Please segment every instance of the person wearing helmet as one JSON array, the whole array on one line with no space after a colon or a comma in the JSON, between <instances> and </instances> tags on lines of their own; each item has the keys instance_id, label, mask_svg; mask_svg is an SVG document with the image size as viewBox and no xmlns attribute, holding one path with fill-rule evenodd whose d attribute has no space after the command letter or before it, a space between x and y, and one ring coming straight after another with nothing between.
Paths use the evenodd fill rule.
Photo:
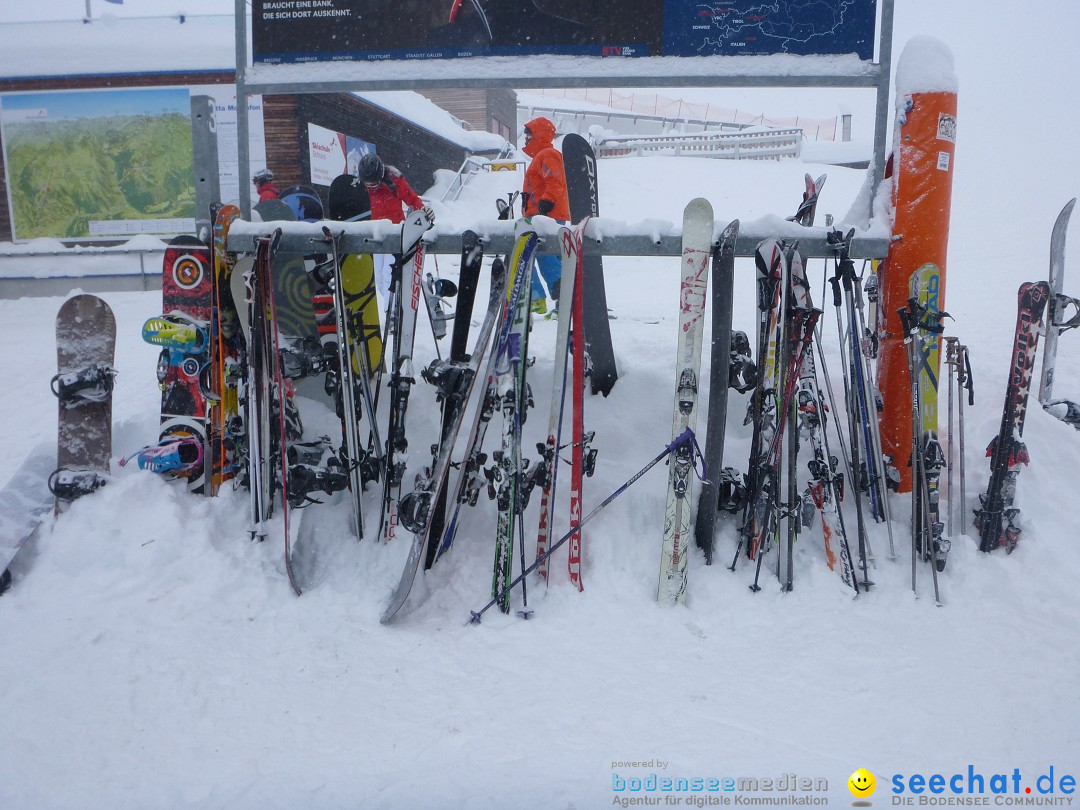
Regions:
<instances>
[{"instance_id":1,"label":"person wearing helmet","mask_svg":"<svg viewBox=\"0 0 1080 810\"><path fill-rule=\"evenodd\" d=\"M434 213L414 191L402 173L394 166L386 165L378 155L372 152L361 156L358 167L358 173L369 195L371 220L388 220L394 223L403 223L407 210L423 210L430 223L434 224ZM384 298L388 297L391 280L392 256L377 253L373 258L375 269L376 287Z\"/></svg>"},{"instance_id":2,"label":"person wearing helmet","mask_svg":"<svg viewBox=\"0 0 1080 810\"><path fill-rule=\"evenodd\" d=\"M525 144L522 151L532 159L526 170L522 194L522 213L526 218L537 215L549 216L563 224L570 219L570 213L562 154L554 146L556 127L548 118L538 117L528 122L524 128ZM561 263L559 256L544 254L537 257L532 277L533 311L539 314L547 313L545 290L541 282L541 275L557 310L560 291Z\"/></svg>"},{"instance_id":3,"label":"person wearing helmet","mask_svg":"<svg viewBox=\"0 0 1080 810\"><path fill-rule=\"evenodd\" d=\"M262 169L255 173L252 179L252 183L256 187L258 194L260 203L269 200L280 199L280 192L273 183L274 175L269 169Z\"/></svg>"}]
</instances>

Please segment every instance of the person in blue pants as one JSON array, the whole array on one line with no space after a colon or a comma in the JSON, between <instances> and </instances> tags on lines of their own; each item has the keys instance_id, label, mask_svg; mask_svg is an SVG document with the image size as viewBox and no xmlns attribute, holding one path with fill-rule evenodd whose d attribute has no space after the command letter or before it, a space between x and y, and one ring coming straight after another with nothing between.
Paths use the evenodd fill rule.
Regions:
<instances>
[{"instance_id":1,"label":"person in blue pants","mask_svg":"<svg viewBox=\"0 0 1080 810\"><path fill-rule=\"evenodd\" d=\"M528 122L524 128L524 145L522 151L532 159L524 175L522 213L526 218L537 215L548 216L562 223L571 220L562 153L553 146L557 128L548 118L538 117ZM561 263L559 256L546 254L538 256L532 277L533 312L544 315L547 311L547 296L552 299L557 310L560 291Z\"/></svg>"}]
</instances>

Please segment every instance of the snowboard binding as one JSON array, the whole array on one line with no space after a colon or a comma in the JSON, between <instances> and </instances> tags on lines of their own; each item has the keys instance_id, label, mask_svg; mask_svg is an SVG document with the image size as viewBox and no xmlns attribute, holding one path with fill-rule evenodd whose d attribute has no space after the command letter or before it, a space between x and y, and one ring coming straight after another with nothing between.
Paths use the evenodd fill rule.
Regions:
<instances>
[{"instance_id":1,"label":"snowboard binding","mask_svg":"<svg viewBox=\"0 0 1080 810\"><path fill-rule=\"evenodd\" d=\"M318 467L306 464L295 464L289 467L288 476L288 502L291 507L298 508L314 503L318 504L323 502L311 496L318 491L328 496L349 488L349 476L336 460L332 458L328 461L326 466Z\"/></svg>"},{"instance_id":2,"label":"snowboard binding","mask_svg":"<svg viewBox=\"0 0 1080 810\"><path fill-rule=\"evenodd\" d=\"M60 468L49 477L48 484L49 491L59 500L68 501L73 501L80 497L91 493L102 487L108 482L108 478L101 473L91 470L76 470L64 468Z\"/></svg>"},{"instance_id":3,"label":"snowboard binding","mask_svg":"<svg viewBox=\"0 0 1080 810\"><path fill-rule=\"evenodd\" d=\"M207 322L193 317L179 310L167 314L150 318L142 326L142 339L148 343L188 354L200 354L206 351L209 345L209 331Z\"/></svg>"},{"instance_id":4,"label":"snowboard binding","mask_svg":"<svg viewBox=\"0 0 1080 810\"><path fill-rule=\"evenodd\" d=\"M76 407L84 402L103 403L110 397L114 386L114 378L117 372L109 366L100 364L92 364L81 370L56 374L51 381L52 391L66 408Z\"/></svg>"},{"instance_id":5,"label":"snowboard binding","mask_svg":"<svg viewBox=\"0 0 1080 810\"><path fill-rule=\"evenodd\" d=\"M119 461L120 466L125 466L133 459L137 461L138 468L171 478L184 477L203 468L203 442L194 436L173 436L162 439L157 445L146 447Z\"/></svg>"}]
</instances>

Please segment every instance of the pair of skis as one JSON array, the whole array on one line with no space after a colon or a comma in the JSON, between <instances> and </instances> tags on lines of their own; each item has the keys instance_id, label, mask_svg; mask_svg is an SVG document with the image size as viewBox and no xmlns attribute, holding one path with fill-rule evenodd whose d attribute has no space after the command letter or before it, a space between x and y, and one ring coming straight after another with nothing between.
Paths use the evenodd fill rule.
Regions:
<instances>
[{"instance_id":1,"label":"pair of skis","mask_svg":"<svg viewBox=\"0 0 1080 810\"><path fill-rule=\"evenodd\" d=\"M980 495L980 506L975 512L975 525L980 534L980 550L988 552L1003 546L1010 553L1020 540L1019 510L1013 506L1018 473L1030 460L1022 438L1039 334L1045 335L1038 402L1050 413L1080 429L1080 407L1071 401L1053 399L1053 390L1058 339L1061 333L1080 325L1080 300L1063 294L1065 244L1068 223L1076 202L1074 197L1063 207L1055 222L1051 237L1049 281L1023 282L1018 291L1018 314L1010 362L1004 407L999 431L988 446L986 454L990 459L990 477L986 492Z\"/></svg>"},{"instance_id":2,"label":"pair of skis","mask_svg":"<svg viewBox=\"0 0 1080 810\"><path fill-rule=\"evenodd\" d=\"M402 499L405 528L413 534L412 542L402 575L381 617L383 624L391 621L406 601L429 544L435 544L435 550L430 556L432 564L450 548L456 535L461 507L477 500L485 457L481 450L484 434L496 408L506 399L510 409L518 407L514 371L524 371L524 353L519 349L522 335L513 328L523 308L526 319L532 264L538 240L534 230L519 232L508 272L502 260L493 261L488 309L468 361L452 360L428 370L429 380L438 386L444 405L444 423L439 444L432 465L426 473L418 477L414 491ZM442 537L433 536L432 508L448 481L452 454L465 420L468 404L475 390L482 390L482 397L475 410L463 460L460 464L450 518ZM508 476L519 483L521 474L512 472ZM512 519L501 514L500 523L513 523ZM509 413L511 429L517 424L514 414ZM486 353L488 358L482 375L480 369Z\"/></svg>"},{"instance_id":3,"label":"pair of skis","mask_svg":"<svg viewBox=\"0 0 1080 810\"><path fill-rule=\"evenodd\" d=\"M705 458L711 460L699 474L705 484L699 510L710 513L699 518L698 541L710 559L723 446L730 347L731 306L724 304L724 286L730 296L730 284L724 284L732 269L739 224L737 220L726 226L714 251L712 206L705 198L695 198L684 209L676 367L676 385L672 436L674 440L689 430L692 437L697 421L701 356L708 291L709 260L711 256L717 282L714 286L711 391L708 417L709 429ZM657 601L661 604L685 603L691 534L690 519L693 506L693 483L696 440L678 443L670 459Z\"/></svg>"}]
</instances>

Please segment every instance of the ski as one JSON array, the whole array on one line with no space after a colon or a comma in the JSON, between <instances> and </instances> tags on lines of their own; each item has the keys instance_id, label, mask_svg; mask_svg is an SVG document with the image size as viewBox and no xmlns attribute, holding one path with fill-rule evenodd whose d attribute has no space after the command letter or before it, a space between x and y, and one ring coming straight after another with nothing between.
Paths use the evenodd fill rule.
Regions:
<instances>
[{"instance_id":1,"label":"ski","mask_svg":"<svg viewBox=\"0 0 1080 810\"><path fill-rule=\"evenodd\" d=\"M706 565L711 565L713 557L713 537L719 504L719 488L723 461L726 427L729 384L731 380L732 318L735 249L739 231L739 220L733 220L722 232L719 243L712 251L712 283L711 306L712 317L710 361L710 387L705 444L705 462L707 477L703 483L696 516L695 533L697 546L704 551Z\"/></svg>"},{"instance_id":2,"label":"ski","mask_svg":"<svg viewBox=\"0 0 1080 810\"><path fill-rule=\"evenodd\" d=\"M852 587L857 595L859 590L840 503L843 499L844 485L843 473L837 471L838 459L831 454L827 434L828 410L818 384L813 353L809 352L804 359L797 390L797 404L801 437L808 440L812 456L807 463L810 474L802 509L803 525L809 527L814 508L820 515L826 559L829 570L837 570L835 563L840 562L839 573L844 584ZM834 549L832 541L838 542L839 549Z\"/></svg>"},{"instance_id":3,"label":"ski","mask_svg":"<svg viewBox=\"0 0 1080 810\"><path fill-rule=\"evenodd\" d=\"M353 532L358 539L364 538L364 523L362 505L365 452L360 443L359 420L361 413L365 411L371 426L375 426L375 414L371 395L368 387L371 375L365 346L354 341L348 325L349 310L345 297L345 284L343 278L342 258L339 254L337 240L328 227L323 226L323 235L332 247L332 291L337 360L330 386L334 390L336 408L342 423L342 442L340 457L349 480L351 513L353 520ZM361 402L357 402L358 391L362 389Z\"/></svg>"},{"instance_id":4,"label":"ski","mask_svg":"<svg viewBox=\"0 0 1080 810\"><path fill-rule=\"evenodd\" d=\"M756 559L758 549L752 539L758 537L758 529L762 516L765 480L760 473L766 449L775 431L778 382L777 352L783 284L787 283L788 269L786 247L781 239L771 238L760 242L755 251L757 302L758 311L757 354L759 365L757 379L743 423L752 425L751 447L746 478L746 496L740 526L740 541L730 568L735 570L740 552L744 546L749 559Z\"/></svg>"},{"instance_id":5,"label":"ski","mask_svg":"<svg viewBox=\"0 0 1080 810\"><path fill-rule=\"evenodd\" d=\"M588 447L593 434L586 435L584 429L584 407L585 381L590 373L586 348L584 302L584 234L591 217L586 217L578 222L573 231L579 264L575 267L571 309L572 345L571 352L572 356L571 403L572 409L571 432L571 472L569 508L569 523L572 530L569 537L568 556L568 574L571 584L581 592L583 588L581 573L582 544L583 536L581 530L573 531L581 525L583 505L583 478L592 475L597 451Z\"/></svg>"},{"instance_id":6,"label":"ski","mask_svg":"<svg viewBox=\"0 0 1080 810\"><path fill-rule=\"evenodd\" d=\"M523 515L526 494L525 464L521 450L521 433L531 399L526 380L531 294L531 274L538 238L530 223L521 220L515 228L516 246L510 263L511 277L504 319L493 350L494 360L488 391L502 417L501 449L492 453L492 464L483 471L488 483L488 494L496 503L498 511L492 584L492 595L507 591L513 574L513 547L516 529L521 536L521 555L525 552ZM499 603L500 611L509 612L510 605L508 597ZM523 611L527 611L527 592L523 589Z\"/></svg>"},{"instance_id":7,"label":"ski","mask_svg":"<svg viewBox=\"0 0 1080 810\"><path fill-rule=\"evenodd\" d=\"M463 363L468 361L467 346L477 287L484 256L483 245L477 233L467 229L462 235L462 250L459 271L456 313L453 322L449 359L451 363ZM440 488L431 513L431 536L441 539L446 525L446 506L449 493L444 481ZM454 417L454 403L451 397L443 400L442 425L443 437ZM428 541L425 568L431 568L441 543ZM492 278L505 276L505 265L500 262L498 268L492 267Z\"/></svg>"},{"instance_id":8,"label":"ski","mask_svg":"<svg viewBox=\"0 0 1080 810\"><path fill-rule=\"evenodd\" d=\"M804 191L802 200L795 214L787 219L806 227L813 227L819 195L828 176L824 174L815 179L807 172L804 176Z\"/></svg>"},{"instance_id":9,"label":"ski","mask_svg":"<svg viewBox=\"0 0 1080 810\"><path fill-rule=\"evenodd\" d=\"M975 525L980 534L980 550L987 552L1003 546L1010 553L1018 542L1021 532L1017 519L1020 511L1013 507L1017 477L1022 466L1028 463L1029 457L1022 439L1028 396L1031 384L1038 338L1051 290L1048 282L1024 282L1018 290L1018 314L1001 425L998 433L987 449L991 471L987 491L980 496L981 507L975 511Z\"/></svg>"},{"instance_id":10,"label":"ski","mask_svg":"<svg viewBox=\"0 0 1080 810\"><path fill-rule=\"evenodd\" d=\"M414 536L402 575L380 620L383 624L391 621L406 601L420 564L433 537L441 537L441 526L437 534L433 518L432 507L445 487L451 464L451 457L466 414L467 407L481 377L480 368L501 312L505 296L506 280L502 263L493 264L489 302L485 318L477 335L473 351L468 360L434 360L422 374L425 380L436 386L444 406L444 426L432 465L416 478L414 490L400 499L399 523Z\"/></svg>"},{"instance_id":11,"label":"ski","mask_svg":"<svg viewBox=\"0 0 1080 810\"><path fill-rule=\"evenodd\" d=\"M537 570L543 580L549 579L545 556L551 539L560 459L562 427L570 352L570 331L575 297L577 269L580 263L581 235L579 231L560 228L558 234L562 262L560 307L564 310L557 329L547 439L543 445L537 445L542 456L536 465L536 477L541 486L540 512L536 546L537 559L545 559ZM580 570L580 543L577 548L578 554L578 570ZM563 306L566 301L570 306Z\"/></svg>"},{"instance_id":12,"label":"ski","mask_svg":"<svg viewBox=\"0 0 1080 810\"><path fill-rule=\"evenodd\" d=\"M408 446L405 431L405 417L411 388L415 381L412 357L418 306L423 286L422 280L424 257L423 235L432 225L422 210L407 216L401 227L402 252L395 256L392 277L388 321L394 336L393 355L389 371L390 402L383 475L382 508L377 536L388 542L395 538L398 522L398 499L406 465Z\"/></svg>"},{"instance_id":13,"label":"ski","mask_svg":"<svg viewBox=\"0 0 1080 810\"><path fill-rule=\"evenodd\" d=\"M924 477L919 483L925 493L926 507L929 511L924 522L930 527L932 535L922 549L924 555L932 554L938 572L944 570L952 541L943 536L944 525L940 513L940 474L945 462L939 439L938 395L941 319L947 315L939 309L940 270L936 265L929 263L923 265L912 274L910 282L911 296L919 305L923 335L919 347L917 383L919 387L920 415L921 466L916 467ZM871 497L875 493L874 482L870 481ZM916 503L922 508L921 500L917 498Z\"/></svg>"},{"instance_id":14,"label":"ski","mask_svg":"<svg viewBox=\"0 0 1080 810\"><path fill-rule=\"evenodd\" d=\"M682 245L678 344L676 362L676 388L672 435L673 439L696 426L701 353L708 281L708 262L711 251L713 228L713 213L711 205L703 198L695 198L684 209ZM660 604L672 605L679 601L685 604L690 532L690 515L693 503L691 472L692 462L691 447L682 443L670 459L663 542L657 599Z\"/></svg>"}]
</instances>

